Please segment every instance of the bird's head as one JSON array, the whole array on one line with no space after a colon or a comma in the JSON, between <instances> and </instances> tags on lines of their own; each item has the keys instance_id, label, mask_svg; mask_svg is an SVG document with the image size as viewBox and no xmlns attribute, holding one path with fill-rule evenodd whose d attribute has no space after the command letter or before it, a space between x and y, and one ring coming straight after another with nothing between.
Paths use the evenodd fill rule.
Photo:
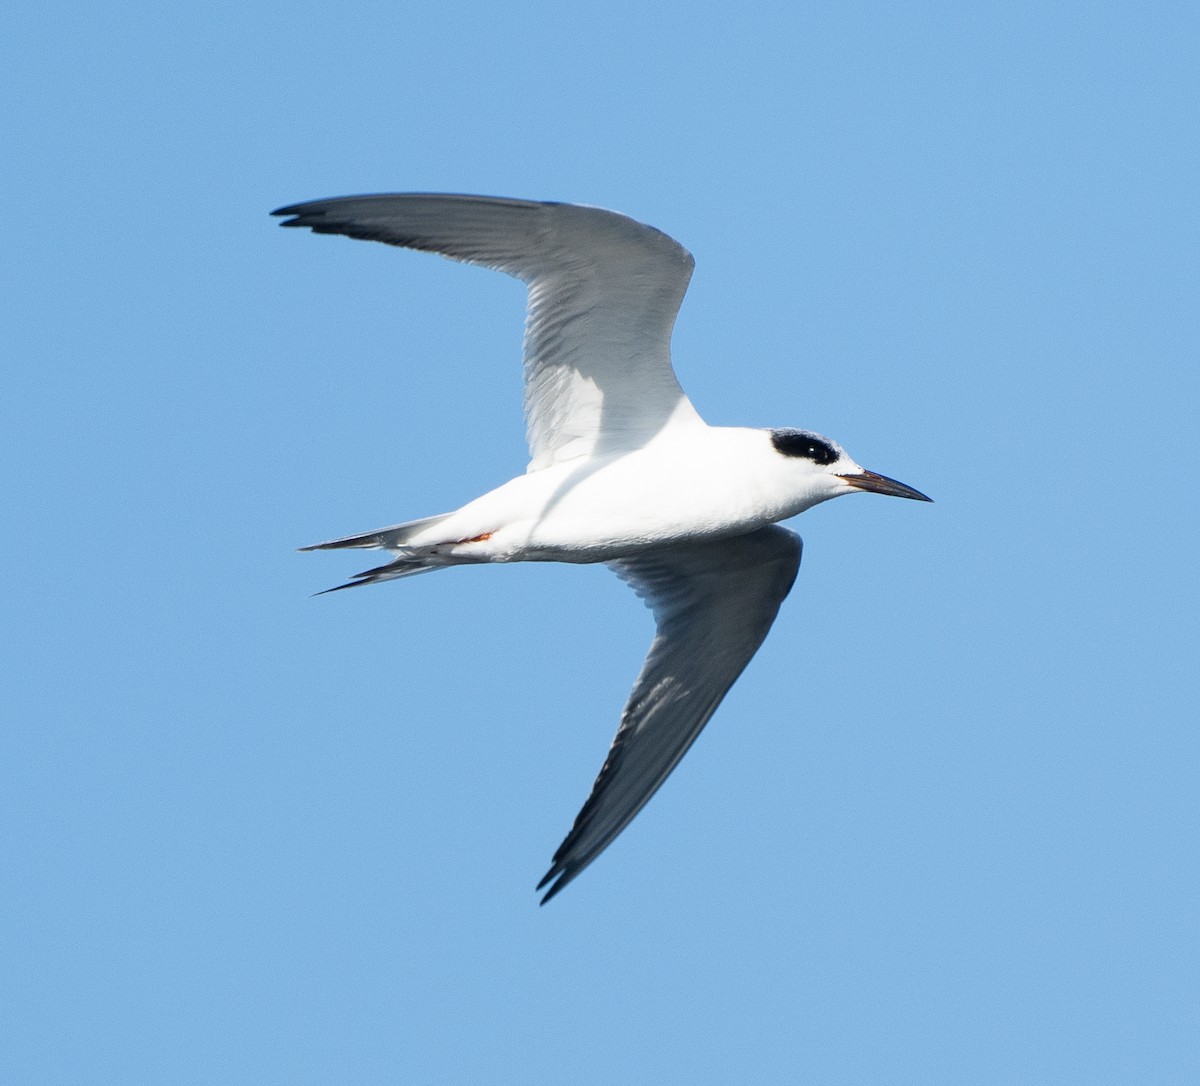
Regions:
<instances>
[{"instance_id":1,"label":"bird's head","mask_svg":"<svg viewBox=\"0 0 1200 1086\"><path fill-rule=\"evenodd\" d=\"M793 429L774 429L769 432L772 446L776 452L790 461L789 470L812 496L814 504L843 494L864 491L925 501L933 500L911 487L890 478L865 469L850 458L838 443L826 437L809 431Z\"/></svg>"}]
</instances>

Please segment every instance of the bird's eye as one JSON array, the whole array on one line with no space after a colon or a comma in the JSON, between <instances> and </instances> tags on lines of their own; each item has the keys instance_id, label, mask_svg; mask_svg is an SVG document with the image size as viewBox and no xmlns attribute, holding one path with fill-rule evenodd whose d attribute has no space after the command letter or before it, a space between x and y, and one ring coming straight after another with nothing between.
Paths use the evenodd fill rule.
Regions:
<instances>
[{"instance_id":1,"label":"bird's eye","mask_svg":"<svg viewBox=\"0 0 1200 1086\"><path fill-rule=\"evenodd\" d=\"M818 436L804 431L783 429L771 431L772 446L782 455L808 459L820 465L830 465L838 459L838 453L830 444Z\"/></svg>"}]
</instances>

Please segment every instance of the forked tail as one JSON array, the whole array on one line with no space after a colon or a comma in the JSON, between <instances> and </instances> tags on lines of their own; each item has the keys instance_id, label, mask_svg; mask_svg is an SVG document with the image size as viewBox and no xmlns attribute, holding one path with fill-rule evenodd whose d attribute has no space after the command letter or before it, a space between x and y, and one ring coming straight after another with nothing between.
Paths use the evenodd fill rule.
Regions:
<instances>
[{"instance_id":1,"label":"forked tail","mask_svg":"<svg viewBox=\"0 0 1200 1086\"><path fill-rule=\"evenodd\" d=\"M423 530L448 518L451 514L443 514L381 529L299 548L302 551L354 548L365 549L386 549L400 552L399 556L389 563L358 573L348 582L317 593L318 595L363 585L425 573L449 564L432 551L412 550L405 553L409 541Z\"/></svg>"}]
</instances>

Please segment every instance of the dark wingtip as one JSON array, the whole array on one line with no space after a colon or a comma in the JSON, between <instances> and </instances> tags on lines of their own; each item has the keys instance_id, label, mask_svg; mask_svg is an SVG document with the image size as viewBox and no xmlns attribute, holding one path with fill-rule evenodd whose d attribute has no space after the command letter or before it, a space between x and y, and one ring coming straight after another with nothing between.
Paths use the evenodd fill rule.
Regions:
<instances>
[{"instance_id":1,"label":"dark wingtip","mask_svg":"<svg viewBox=\"0 0 1200 1086\"><path fill-rule=\"evenodd\" d=\"M545 906L550 901L567 885L570 879L560 878L543 896L539 902L539 907ZM537 890L540 890L552 876L548 874L538 885Z\"/></svg>"},{"instance_id":2,"label":"dark wingtip","mask_svg":"<svg viewBox=\"0 0 1200 1086\"><path fill-rule=\"evenodd\" d=\"M291 216L278 224L282 227L305 228L303 227L315 228L315 223L319 221L319 217L324 215L324 211L315 209L310 204L296 204L277 208L269 213L274 217Z\"/></svg>"},{"instance_id":3,"label":"dark wingtip","mask_svg":"<svg viewBox=\"0 0 1200 1086\"><path fill-rule=\"evenodd\" d=\"M564 862L557 855L551 867L536 886L535 890L540 891L552 882L548 890L539 902L539 906L545 905L575 880L575 879L588 864L579 865L574 861L569 860Z\"/></svg>"}]
</instances>

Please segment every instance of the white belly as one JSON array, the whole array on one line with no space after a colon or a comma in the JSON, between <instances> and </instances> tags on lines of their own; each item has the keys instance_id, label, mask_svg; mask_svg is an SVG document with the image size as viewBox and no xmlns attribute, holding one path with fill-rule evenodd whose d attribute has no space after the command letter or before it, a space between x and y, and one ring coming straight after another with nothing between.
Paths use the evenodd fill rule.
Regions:
<instances>
[{"instance_id":1,"label":"white belly","mask_svg":"<svg viewBox=\"0 0 1200 1086\"><path fill-rule=\"evenodd\" d=\"M649 545L743 533L798 512L812 503L787 492L787 482L773 470L780 458L772 452L762 431L709 428L687 441L664 441L619 457L595 461L574 461L520 476L463 507L437 528L443 539L463 541L454 554L485 561L546 560L580 562L606 561Z\"/></svg>"}]
</instances>

